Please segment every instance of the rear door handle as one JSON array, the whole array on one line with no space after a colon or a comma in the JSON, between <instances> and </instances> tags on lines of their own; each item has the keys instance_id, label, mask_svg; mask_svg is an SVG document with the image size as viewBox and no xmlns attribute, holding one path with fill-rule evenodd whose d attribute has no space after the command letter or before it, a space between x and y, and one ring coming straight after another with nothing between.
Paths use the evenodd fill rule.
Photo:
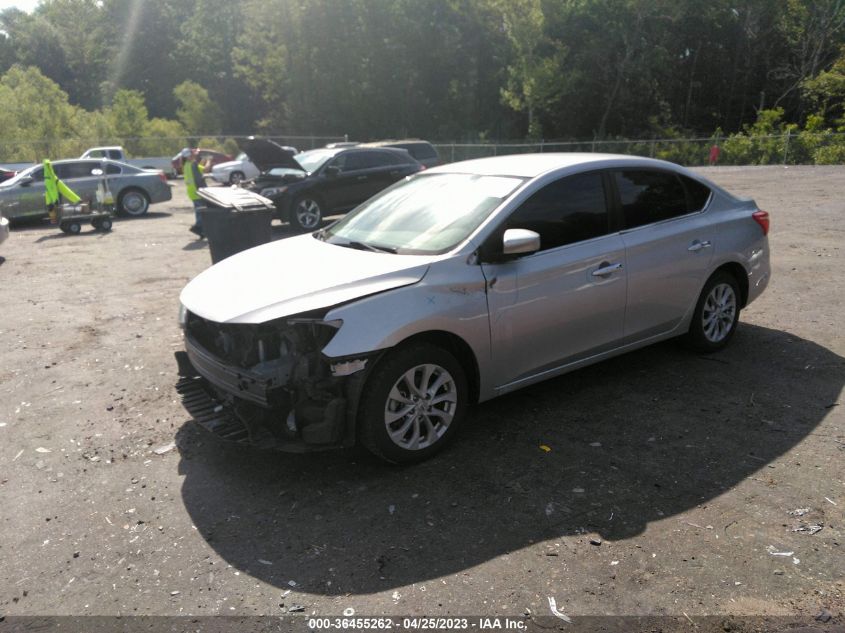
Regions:
<instances>
[{"instance_id":1,"label":"rear door handle","mask_svg":"<svg viewBox=\"0 0 845 633\"><path fill-rule=\"evenodd\" d=\"M688 251L692 252L696 252L702 250L702 249L711 247L711 242L708 240L700 241L695 239L688 248Z\"/></svg>"},{"instance_id":2,"label":"rear door handle","mask_svg":"<svg viewBox=\"0 0 845 633\"><path fill-rule=\"evenodd\" d=\"M601 267L595 270L591 274L595 277L605 277L615 272L617 272L623 269L622 263L608 264L604 262Z\"/></svg>"}]
</instances>

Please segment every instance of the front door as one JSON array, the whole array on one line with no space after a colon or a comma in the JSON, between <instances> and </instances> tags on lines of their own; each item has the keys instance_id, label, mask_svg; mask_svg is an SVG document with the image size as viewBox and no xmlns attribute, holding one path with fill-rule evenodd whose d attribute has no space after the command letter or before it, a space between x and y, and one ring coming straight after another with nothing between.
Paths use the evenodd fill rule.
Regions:
<instances>
[{"instance_id":1,"label":"front door","mask_svg":"<svg viewBox=\"0 0 845 633\"><path fill-rule=\"evenodd\" d=\"M522 204L508 219L505 228L523 228L537 232L541 238L541 250L509 261L482 265L488 288L487 294L496 385L503 392L536 375L616 347L623 335L626 288L625 249L620 235L612 233L603 172L590 172L563 178L542 188Z\"/></svg>"}]
</instances>

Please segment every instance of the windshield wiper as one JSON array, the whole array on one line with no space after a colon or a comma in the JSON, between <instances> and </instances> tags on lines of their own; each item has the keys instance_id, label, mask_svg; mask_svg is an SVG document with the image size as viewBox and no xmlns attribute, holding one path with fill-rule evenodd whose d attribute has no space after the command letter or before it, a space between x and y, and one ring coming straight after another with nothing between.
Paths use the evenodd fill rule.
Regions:
<instances>
[{"instance_id":1,"label":"windshield wiper","mask_svg":"<svg viewBox=\"0 0 845 633\"><path fill-rule=\"evenodd\" d=\"M396 253L397 249L393 247L369 244L367 243L356 241L350 241L346 242L331 242L339 246L374 252L381 252Z\"/></svg>"}]
</instances>

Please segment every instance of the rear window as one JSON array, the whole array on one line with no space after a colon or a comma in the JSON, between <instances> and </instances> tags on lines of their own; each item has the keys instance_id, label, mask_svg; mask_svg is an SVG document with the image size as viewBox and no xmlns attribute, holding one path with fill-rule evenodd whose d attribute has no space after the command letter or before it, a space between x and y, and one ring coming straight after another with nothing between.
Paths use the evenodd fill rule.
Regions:
<instances>
[{"instance_id":1,"label":"rear window","mask_svg":"<svg viewBox=\"0 0 845 633\"><path fill-rule=\"evenodd\" d=\"M708 202L712 191L705 185L691 178L684 176L679 176L686 189L688 201L688 208L689 212L694 212L702 210Z\"/></svg>"},{"instance_id":2,"label":"rear window","mask_svg":"<svg viewBox=\"0 0 845 633\"><path fill-rule=\"evenodd\" d=\"M675 173L650 170L625 170L615 172L614 176L622 207L624 228L629 229L684 215L688 213L686 192L679 177Z\"/></svg>"}]
</instances>

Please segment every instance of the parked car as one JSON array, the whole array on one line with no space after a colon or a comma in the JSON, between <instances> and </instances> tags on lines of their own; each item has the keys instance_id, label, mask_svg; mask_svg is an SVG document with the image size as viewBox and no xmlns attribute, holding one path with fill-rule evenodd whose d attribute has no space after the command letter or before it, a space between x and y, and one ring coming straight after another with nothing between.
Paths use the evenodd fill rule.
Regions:
<instances>
[{"instance_id":1,"label":"parked car","mask_svg":"<svg viewBox=\"0 0 845 633\"><path fill-rule=\"evenodd\" d=\"M300 230L309 231L318 228L325 216L347 211L395 182L424 168L405 151L387 148L362 148L316 149L294 155L271 141L256 139L242 147L262 173L249 184L249 188L272 200L276 206L279 219L289 222Z\"/></svg>"},{"instance_id":2,"label":"parked car","mask_svg":"<svg viewBox=\"0 0 845 633\"><path fill-rule=\"evenodd\" d=\"M7 169L0 167L0 183L11 178L17 173L16 171Z\"/></svg>"},{"instance_id":3,"label":"parked car","mask_svg":"<svg viewBox=\"0 0 845 633\"><path fill-rule=\"evenodd\" d=\"M172 196L170 187L161 171L143 170L124 163L108 160L90 160L72 159L56 161L52 164L57 176L84 200L95 199L97 187L105 174L106 180L120 213L131 216L140 216L146 214L150 204L170 200ZM43 166L36 165L20 172L15 177L0 184L0 211L10 220L46 216Z\"/></svg>"},{"instance_id":4,"label":"parked car","mask_svg":"<svg viewBox=\"0 0 845 633\"><path fill-rule=\"evenodd\" d=\"M246 180L251 180L259 176L262 170L251 159L247 152L242 152L232 161L219 164L214 166L209 174L212 179L222 184L236 185ZM298 150L294 147L290 146L282 146L270 141L266 141L292 155L297 154ZM250 137L244 142L248 146L256 137ZM263 166L269 168L268 164Z\"/></svg>"},{"instance_id":5,"label":"parked car","mask_svg":"<svg viewBox=\"0 0 845 633\"><path fill-rule=\"evenodd\" d=\"M700 352L714 352L726 346L736 331L740 310L759 297L769 283L768 215L751 200L736 197L693 172L668 162L636 157L577 153L507 156L456 163L425 171L390 187L326 229L246 250L204 271L183 289L181 314L190 373L200 376L179 385L199 422L238 441L281 449L302 450L361 444L390 462L414 462L439 451L458 431L468 406L661 340L683 336Z\"/></svg>"},{"instance_id":6,"label":"parked car","mask_svg":"<svg viewBox=\"0 0 845 633\"><path fill-rule=\"evenodd\" d=\"M123 163L146 170L160 170L167 176L173 176L174 174L170 159L163 157L129 158L124 149L120 146L107 146L103 147L97 147L88 149L82 154L81 159L99 159L103 158Z\"/></svg>"},{"instance_id":7,"label":"parked car","mask_svg":"<svg viewBox=\"0 0 845 633\"><path fill-rule=\"evenodd\" d=\"M384 147L400 149L408 151L411 156L426 167L433 167L441 164L439 155L431 143L418 139L408 139L404 140L389 140L360 144L359 147Z\"/></svg>"},{"instance_id":8,"label":"parked car","mask_svg":"<svg viewBox=\"0 0 845 633\"><path fill-rule=\"evenodd\" d=\"M197 154L199 162L209 171L213 166L232 161L233 157L228 154L214 150L198 148L194 150ZM181 152L171 159L171 163L174 173L181 175L182 173L184 160Z\"/></svg>"}]
</instances>

